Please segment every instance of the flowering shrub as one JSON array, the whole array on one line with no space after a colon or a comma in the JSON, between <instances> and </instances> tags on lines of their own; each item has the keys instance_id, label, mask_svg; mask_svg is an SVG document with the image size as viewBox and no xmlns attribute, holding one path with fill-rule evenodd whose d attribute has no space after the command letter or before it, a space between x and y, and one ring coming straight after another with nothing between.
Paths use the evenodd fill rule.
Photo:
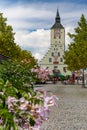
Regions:
<instances>
[{"instance_id":1,"label":"flowering shrub","mask_svg":"<svg viewBox=\"0 0 87 130\"><path fill-rule=\"evenodd\" d=\"M47 113L49 113L49 106L57 105L56 104L55 99L56 97L52 95L53 96L48 97L45 91L41 91L37 90L36 91L32 90L32 93L28 92L21 93L22 96L19 99L19 96L17 94L19 90L13 86L12 85L8 80L6 83L1 79L0 80L0 129L5 130L19 130L20 127L24 129L33 130L39 130L43 122L47 120Z\"/></svg>"},{"instance_id":2,"label":"flowering shrub","mask_svg":"<svg viewBox=\"0 0 87 130\"><path fill-rule=\"evenodd\" d=\"M25 60L20 63L14 62L3 62L0 66L1 67L0 72L0 129L3 130L19 130L20 128L24 129L33 130L39 130L42 124L46 119L47 121L47 113L49 113L49 106L51 106L55 105L55 96L52 96L48 97L45 92L37 90L34 90L33 84L37 81L37 77L43 82L47 80L48 80L48 76L49 72L48 70L37 68L39 69L33 69L35 70L31 71L31 67L29 66L29 62L28 62Z\"/></svg>"},{"instance_id":3,"label":"flowering shrub","mask_svg":"<svg viewBox=\"0 0 87 130\"><path fill-rule=\"evenodd\" d=\"M44 68L37 67L37 68L32 69L32 73L33 71L35 73L38 80L36 81L43 83L44 83L48 80L49 80L50 71L48 69Z\"/></svg>"},{"instance_id":4,"label":"flowering shrub","mask_svg":"<svg viewBox=\"0 0 87 130\"><path fill-rule=\"evenodd\" d=\"M6 62L5 61L0 64L0 69L1 67L0 72L0 78L1 78L5 81L9 80L11 82L13 86L19 90L20 90L20 94L21 93L24 91L26 91L26 92L30 90L33 85L35 81L35 74L31 72L31 68L29 64L29 61L25 60L23 61L20 62L22 63L18 62L14 62L10 61Z\"/></svg>"}]
</instances>

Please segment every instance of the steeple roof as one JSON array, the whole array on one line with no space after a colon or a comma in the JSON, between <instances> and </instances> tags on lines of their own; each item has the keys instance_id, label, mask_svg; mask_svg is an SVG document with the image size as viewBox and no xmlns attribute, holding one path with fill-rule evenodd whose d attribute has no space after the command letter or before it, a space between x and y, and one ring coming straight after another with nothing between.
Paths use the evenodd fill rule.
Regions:
<instances>
[{"instance_id":1,"label":"steeple roof","mask_svg":"<svg viewBox=\"0 0 87 130\"><path fill-rule=\"evenodd\" d=\"M59 22L60 24L60 18L58 9L57 8L56 19L55 17L55 22Z\"/></svg>"},{"instance_id":2,"label":"steeple roof","mask_svg":"<svg viewBox=\"0 0 87 130\"><path fill-rule=\"evenodd\" d=\"M61 21L58 9L57 10L57 11L55 19L55 24L50 28L53 29L59 29L64 28L61 23Z\"/></svg>"}]
</instances>

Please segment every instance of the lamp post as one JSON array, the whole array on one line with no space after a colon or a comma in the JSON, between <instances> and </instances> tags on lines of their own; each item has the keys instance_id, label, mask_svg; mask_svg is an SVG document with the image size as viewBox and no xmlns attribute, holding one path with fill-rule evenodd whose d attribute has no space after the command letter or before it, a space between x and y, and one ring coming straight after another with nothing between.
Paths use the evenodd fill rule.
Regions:
<instances>
[{"instance_id":1,"label":"lamp post","mask_svg":"<svg viewBox=\"0 0 87 130\"><path fill-rule=\"evenodd\" d=\"M82 87L85 87L84 76L84 69L83 67L82 78Z\"/></svg>"}]
</instances>

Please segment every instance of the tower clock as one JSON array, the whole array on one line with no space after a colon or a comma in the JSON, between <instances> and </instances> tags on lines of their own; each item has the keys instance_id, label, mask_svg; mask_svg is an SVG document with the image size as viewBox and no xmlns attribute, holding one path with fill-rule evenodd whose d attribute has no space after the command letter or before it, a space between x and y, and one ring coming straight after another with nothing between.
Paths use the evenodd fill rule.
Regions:
<instances>
[{"instance_id":1,"label":"tower clock","mask_svg":"<svg viewBox=\"0 0 87 130\"><path fill-rule=\"evenodd\" d=\"M60 38L61 37L61 33L59 29L55 29L57 30L54 30L54 38L58 38L56 37Z\"/></svg>"}]
</instances>

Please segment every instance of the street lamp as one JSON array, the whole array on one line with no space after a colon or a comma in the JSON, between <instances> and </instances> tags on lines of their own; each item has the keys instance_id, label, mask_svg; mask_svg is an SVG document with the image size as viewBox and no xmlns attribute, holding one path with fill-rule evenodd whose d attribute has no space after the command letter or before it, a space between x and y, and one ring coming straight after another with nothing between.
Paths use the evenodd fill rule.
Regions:
<instances>
[{"instance_id":1,"label":"street lamp","mask_svg":"<svg viewBox=\"0 0 87 130\"><path fill-rule=\"evenodd\" d=\"M82 75L82 87L85 87L84 76L84 68L81 70L83 70Z\"/></svg>"}]
</instances>

